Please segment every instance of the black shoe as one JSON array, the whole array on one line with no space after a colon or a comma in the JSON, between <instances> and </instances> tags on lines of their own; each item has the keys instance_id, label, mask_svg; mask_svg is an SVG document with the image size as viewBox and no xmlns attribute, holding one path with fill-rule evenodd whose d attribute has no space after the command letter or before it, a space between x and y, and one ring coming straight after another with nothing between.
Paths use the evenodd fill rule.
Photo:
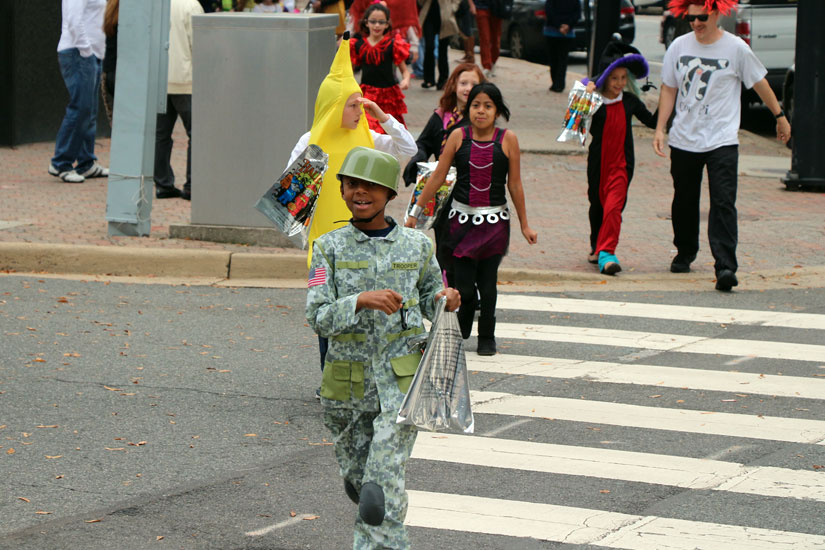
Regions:
<instances>
[{"instance_id":1,"label":"black shoe","mask_svg":"<svg viewBox=\"0 0 825 550\"><path fill-rule=\"evenodd\" d=\"M550 92L559 93L563 93L565 89L564 85L560 87L556 86L550 86L549 89Z\"/></svg>"},{"instance_id":2,"label":"black shoe","mask_svg":"<svg viewBox=\"0 0 825 550\"><path fill-rule=\"evenodd\" d=\"M496 343L494 338L490 338L478 337L477 354L481 356L494 356L497 352L496 347Z\"/></svg>"},{"instance_id":3,"label":"black shoe","mask_svg":"<svg viewBox=\"0 0 825 550\"><path fill-rule=\"evenodd\" d=\"M673 259L669 270L673 273L686 273L690 272L690 264L696 259L696 254L689 255L685 255L678 253Z\"/></svg>"},{"instance_id":4,"label":"black shoe","mask_svg":"<svg viewBox=\"0 0 825 550\"><path fill-rule=\"evenodd\" d=\"M155 197L158 199L177 198L182 196L182 192L178 189L174 187L168 187L170 188L156 186L156 192Z\"/></svg>"},{"instance_id":5,"label":"black shoe","mask_svg":"<svg viewBox=\"0 0 825 550\"><path fill-rule=\"evenodd\" d=\"M445 86L447 81L447 79L440 79L437 83L436 85L436 89L440 91L441 89L442 91Z\"/></svg>"},{"instance_id":6,"label":"black shoe","mask_svg":"<svg viewBox=\"0 0 825 550\"><path fill-rule=\"evenodd\" d=\"M421 87L427 89L434 87L436 84L432 82L424 81L423 83L422 81Z\"/></svg>"},{"instance_id":7,"label":"black shoe","mask_svg":"<svg viewBox=\"0 0 825 550\"><path fill-rule=\"evenodd\" d=\"M191 201L191 191L188 189L184 188L181 192L180 197L184 200Z\"/></svg>"},{"instance_id":8,"label":"black shoe","mask_svg":"<svg viewBox=\"0 0 825 550\"><path fill-rule=\"evenodd\" d=\"M733 271L728 269L722 269L717 274L717 280L715 286L716 290L729 292L733 287L738 285L738 280Z\"/></svg>"},{"instance_id":9,"label":"black shoe","mask_svg":"<svg viewBox=\"0 0 825 550\"><path fill-rule=\"evenodd\" d=\"M348 480L344 480L344 486L345 492L352 502L359 505L360 498L358 493L354 486Z\"/></svg>"}]
</instances>

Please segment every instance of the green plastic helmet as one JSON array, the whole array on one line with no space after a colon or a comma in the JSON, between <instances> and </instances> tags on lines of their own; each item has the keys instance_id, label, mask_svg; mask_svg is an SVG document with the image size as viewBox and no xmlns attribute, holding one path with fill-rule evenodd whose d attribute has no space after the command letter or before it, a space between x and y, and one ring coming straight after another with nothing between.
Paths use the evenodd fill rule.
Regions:
<instances>
[{"instance_id":1,"label":"green plastic helmet","mask_svg":"<svg viewBox=\"0 0 825 550\"><path fill-rule=\"evenodd\" d=\"M368 147L359 146L350 150L343 162L337 176L339 181L343 175L374 183L385 187L397 194L398 182L400 174L400 165L397 159L391 155Z\"/></svg>"}]
</instances>

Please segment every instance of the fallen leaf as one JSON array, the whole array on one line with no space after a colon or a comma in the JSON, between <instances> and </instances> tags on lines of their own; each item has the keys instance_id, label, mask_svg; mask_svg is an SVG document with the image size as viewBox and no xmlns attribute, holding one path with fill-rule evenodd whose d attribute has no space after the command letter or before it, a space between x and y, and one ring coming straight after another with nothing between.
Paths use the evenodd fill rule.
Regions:
<instances>
[{"instance_id":1,"label":"fallen leaf","mask_svg":"<svg viewBox=\"0 0 825 550\"><path fill-rule=\"evenodd\" d=\"M18 497L18 499L27 503L31 502L30 501L30 500L24 497Z\"/></svg>"},{"instance_id":2,"label":"fallen leaf","mask_svg":"<svg viewBox=\"0 0 825 550\"><path fill-rule=\"evenodd\" d=\"M103 387L108 390L111 391L115 391L119 392L124 390L116 388L115 388L104 385Z\"/></svg>"},{"instance_id":3,"label":"fallen leaf","mask_svg":"<svg viewBox=\"0 0 825 550\"><path fill-rule=\"evenodd\" d=\"M290 517L296 517L296 512L292 511L290 511Z\"/></svg>"},{"instance_id":4,"label":"fallen leaf","mask_svg":"<svg viewBox=\"0 0 825 550\"><path fill-rule=\"evenodd\" d=\"M52 514L52 512L42 511L36 511L35 514L42 515L48 515Z\"/></svg>"},{"instance_id":5,"label":"fallen leaf","mask_svg":"<svg viewBox=\"0 0 825 550\"><path fill-rule=\"evenodd\" d=\"M652 395L648 397L650 398L659 398L663 396L659 394L655 394L657 395Z\"/></svg>"},{"instance_id":6,"label":"fallen leaf","mask_svg":"<svg viewBox=\"0 0 825 550\"><path fill-rule=\"evenodd\" d=\"M304 520L314 520L319 518L321 516L315 515L308 515L301 518Z\"/></svg>"},{"instance_id":7,"label":"fallen leaf","mask_svg":"<svg viewBox=\"0 0 825 550\"><path fill-rule=\"evenodd\" d=\"M243 435L246 437L257 437L257 434L253 433L248 433Z\"/></svg>"},{"instance_id":8,"label":"fallen leaf","mask_svg":"<svg viewBox=\"0 0 825 550\"><path fill-rule=\"evenodd\" d=\"M46 360L39 357L38 357L33 360L35 362L42 362L40 363L46 362Z\"/></svg>"},{"instance_id":9,"label":"fallen leaf","mask_svg":"<svg viewBox=\"0 0 825 550\"><path fill-rule=\"evenodd\" d=\"M157 536L156 539L156 541L159 541L164 539L164 536Z\"/></svg>"},{"instance_id":10,"label":"fallen leaf","mask_svg":"<svg viewBox=\"0 0 825 550\"><path fill-rule=\"evenodd\" d=\"M102 521L102 519L94 519L90 520L85 520L85 523L97 523Z\"/></svg>"},{"instance_id":11,"label":"fallen leaf","mask_svg":"<svg viewBox=\"0 0 825 550\"><path fill-rule=\"evenodd\" d=\"M47 455L44 456L48 459L55 459L60 458L64 455L55 455L53 456Z\"/></svg>"},{"instance_id":12,"label":"fallen leaf","mask_svg":"<svg viewBox=\"0 0 825 550\"><path fill-rule=\"evenodd\" d=\"M15 453L15 449L13 448L9 448L6 452L6 454L11 455Z\"/></svg>"},{"instance_id":13,"label":"fallen leaf","mask_svg":"<svg viewBox=\"0 0 825 550\"><path fill-rule=\"evenodd\" d=\"M603 490L605 489L598 491L603 494L609 494L610 492L610 490Z\"/></svg>"},{"instance_id":14,"label":"fallen leaf","mask_svg":"<svg viewBox=\"0 0 825 550\"><path fill-rule=\"evenodd\" d=\"M104 446L105 450L112 451L123 451L126 449L124 448L113 448L105 447Z\"/></svg>"},{"instance_id":15,"label":"fallen leaf","mask_svg":"<svg viewBox=\"0 0 825 550\"><path fill-rule=\"evenodd\" d=\"M38 428L57 428L60 426L56 425L39 425L35 427Z\"/></svg>"},{"instance_id":16,"label":"fallen leaf","mask_svg":"<svg viewBox=\"0 0 825 550\"><path fill-rule=\"evenodd\" d=\"M813 468L819 470L817 469L821 469L825 468L825 465L813 465Z\"/></svg>"}]
</instances>

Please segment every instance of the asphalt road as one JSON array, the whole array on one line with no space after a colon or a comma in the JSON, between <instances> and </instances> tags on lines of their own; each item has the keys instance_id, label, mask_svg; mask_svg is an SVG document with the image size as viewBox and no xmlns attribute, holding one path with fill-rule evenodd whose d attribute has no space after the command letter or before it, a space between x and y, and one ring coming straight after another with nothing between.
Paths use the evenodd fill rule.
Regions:
<instances>
[{"instance_id":1,"label":"asphalt road","mask_svg":"<svg viewBox=\"0 0 825 550\"><path fill-rule=\"evenodd\" d=\"M5 275L0 278L0 490L0 549L101 548L329 549L350 547L354 507L344 496L318 403L311 396L319 380L315 337L304 322L304 291L79 282ZM825 290L796 290L755 292L667 292L534 294L526 308L517 296L501 296L498 315L500 356L487 366L470 352L470 383L478 401L474 441L556 445L575 450L629 451L636 456L693 458L763 470L806 479L818 474L819 485L802 486L804 497L704 489L658 480L639 480L607 467L581 471L591 459L570 461L570 470L533 471L538 455L525 466L469 464L469 454L452 452L455 463L424 453L409 464L408 485L418 501L445 493L525 505L550 517L580 509L615 514L685 520L692 526L746 527L746 537L761 529L792 533L798 549L825 542L824 446L790 435L797 422L808 422L815 438L825 416L825 393L805 396L773 389L768 396L746 382L715 389L715 376L733 372L783 383L801 381L803 393L824 384L823 329L742 323L733 308L771 315L788 311L791 325L805 314L825 314ZM552 533L534 537L477 532L470 520L434 527L415 504L408 518L414 548L424 550L447 548L590 548L586 543L562 544ZM698 426L656 426L671 409L716 418L783 420L789 429L770 433L743 427L741 434L704 433ZM646 426L624 421L627 412L611 413L601 419L566 417L568 406L551 413L541 408L560 399L586 406L643 407ZM491 393L538 399L534 414L510 414L496 409L499 401L482 398ZM561 362L572 368L587 362L612 363L612 374L565 374L537 368ZM653 347L647 342L675 340L683 336L723 348L712 353ZM726 320L685 320L697 310L680 310L676 305L711 308ZM662 381L619 380L622 365L642 368L636 376L660 376ZM642 314L616 313L614 303L636 303ZM531 359L538 370L518 373L520 356ZM770 358L771 350L786 350L791 359ZM741 339L752 343L748 353L734 350ZM670 372L691 373L682 381L667 378ZM667 304L664 312L644 304Z\"/></svg>"}]
</instances>

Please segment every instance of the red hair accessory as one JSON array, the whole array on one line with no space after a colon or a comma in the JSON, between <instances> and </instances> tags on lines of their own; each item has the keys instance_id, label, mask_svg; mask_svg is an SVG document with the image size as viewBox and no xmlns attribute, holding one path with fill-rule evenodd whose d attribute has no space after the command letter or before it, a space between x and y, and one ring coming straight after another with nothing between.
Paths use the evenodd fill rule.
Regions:
<instances>
[{"instance_id":1,"label":"red hair accessory","mask_svg":"<svg viewBox=\"0 0 825 550\"><path fill-rule=\"evenodd\" d=\"M668 8L675 17L682 17L687 14L688 6L693 5L698 5L703 7L706 12L717 11L723 15L728 15L731 11L736 9L738 4L738 0L669 0Z\"/></svg>"}]
</instances>

